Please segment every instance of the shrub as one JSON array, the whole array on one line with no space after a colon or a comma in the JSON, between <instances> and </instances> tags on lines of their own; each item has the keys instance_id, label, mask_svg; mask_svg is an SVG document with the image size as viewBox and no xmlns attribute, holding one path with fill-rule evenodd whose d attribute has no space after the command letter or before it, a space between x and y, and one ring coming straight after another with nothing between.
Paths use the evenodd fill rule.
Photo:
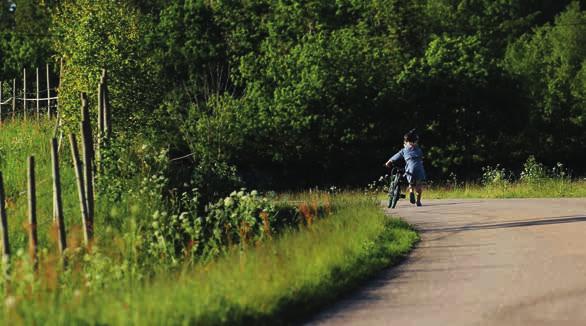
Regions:
<instances>
[{"instance_id":1,"label":"shrub","mask_svg":"<svg viewBox=\"0 0 586 326\"><path fill-rule=\"evenodd\" d=\"M273 226L276 215L276 209L266 198L259 196L256 191L246 192L243 190L232 192L229 196L216 202L208 206L206 210L205 224L206 244L206 254L214 256L222 252L226 247L236 245L242 248L271 236L276 231Z\"/></svg>"},{"instance_id":2,"label":"shrub","mask_svg":"<svg viewBox=\"0 0 586 326\"><path fill-rule=\"evenodd\" d=\"M546 169L543 164L536 161L535 157L532 155L528 157L528 158L524 164L523 169L520 175L520 181L528 183L535 183L539 182L548 177Z\"/></svg>"},{"instance_id":3,"label":"shrub","mask_svg":"<svg viewBox=\"0 0 586 326\"><path fill-rule=\"evenodd\" d=\"M508 172L503 168L501 168L498 164L494 167L489 166L482 168L483 173L482 176L482 184L488 186L504 186L510 182L510 176Z\"/></svg>"},{"instance_id":4,"label":"shrub","mask_svg":"<svg viewBox=\"0 0 586 326\"><path fill-rule=\"evenodd\" d=\"M174 200L174 206L183 208L178 212L156 211L151 217L150 223L146 225L147 234L152 235L147 245L149 253L153 256L166 261L172 266L176 266L182 256L192 262L200 258L207 259L223 254L230 248L236 247L242 249L271 237L286 228L297 224L296 212L292 213L289 206L278 206L271 201L254 190L249 192L244 189L233 192L228 196L208 205L202 211L200 207L197 189L193 189L189 192L184 192Z\"/></svg>"},{"instance_id":5,"label":"shrub","mask_svg":"<svg viewBox=\"0 0 586 326\"><path fill-rule=\"evenodd\" d=\"M571 178L571 174L569 170L565 167L565 165L559 162L557 162L555 166L551 169L551 175L553 178L560 179L569 179Z\"/></svg>"}]
</instances>

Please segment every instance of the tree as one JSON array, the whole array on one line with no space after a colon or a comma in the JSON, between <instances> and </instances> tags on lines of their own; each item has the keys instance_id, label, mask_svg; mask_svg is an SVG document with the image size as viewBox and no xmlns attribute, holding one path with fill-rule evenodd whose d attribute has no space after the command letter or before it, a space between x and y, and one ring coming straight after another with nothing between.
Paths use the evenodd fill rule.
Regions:
<instances>
[{"instance_id":1,"label":"tree","mask_svg":"<svg viewBox=\"0 0 586 326\"><path fill-rule=\"evenodd\" d=\"M161 101L159 90L156 83L159 70L146 50L144 37L151 28L150 21L144 18L138 10L125 2L112 0L104 1L78 0L68 0L61 3L54 16L54 24L52 32L61 35L55 41L55 48L64 59L64 68L60 93L60 109L65 120L69 123L79 120L79 92L87 92L92 102L91 108L94 109L98 83L102 68L109 69L108 80L111 108L116 132L132 131L137 132L152 122L152 113Z\"/></svg>"},{"instance_id":2,"label":"tree","mask_svg":"<svg viewBox=\"0 0 586 326\"><path fill-rule=\"evenodd\" d=\"M563 157L572 162L583 162L585 156L582 151L576 151L586 139L583 131L586 126L585 94L584 79L586 63L586 12L581 10L578 2L572 2L565 11L556 18L553 25L548 24L536 29L533 33L525 35L508 48L505 63L506 70L520 80L526 93L526 97L532 108L529 117L531 138L538 141L528 143L540 160L551 161Z\"/></svg>"},{"instance_id":3,"label":"tree","mask_svg":"<svg viewBox=\"0 0 586 326\"><path fill-rule=\"evenodd\" d=\"M54 54L51 48L51 35L47 34L47 30L51 24L50 12L52 7L50 2L40 2L37 0L22 0L17 2L17 10L11 13L7 8L8 2L0 10L0 76L5 80L19 76L24 68L32 69L38 67L43 67L50 59Z\"/></svg>"}]
</instances>

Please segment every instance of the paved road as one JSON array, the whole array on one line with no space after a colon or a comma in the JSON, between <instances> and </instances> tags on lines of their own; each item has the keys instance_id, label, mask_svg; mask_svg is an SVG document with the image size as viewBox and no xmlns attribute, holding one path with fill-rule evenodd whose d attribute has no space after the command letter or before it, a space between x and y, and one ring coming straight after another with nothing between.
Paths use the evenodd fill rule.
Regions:
<instances>
[{"instance_id":1,"label":"paved road","mask_svg":"<svg viewBox=\"0 0 586 326\"><path fill-rule=\"evenodd\" d=\"M559 325L586 325L586 199L526 199L522 200L454 200L428 201L424 207L413 207L403 200L393 213L402 217L421 231L422 240L406 262L397 267L384 272L364 288L321 314L310 324L325 325Z\"/></svg>"}]
</instances>

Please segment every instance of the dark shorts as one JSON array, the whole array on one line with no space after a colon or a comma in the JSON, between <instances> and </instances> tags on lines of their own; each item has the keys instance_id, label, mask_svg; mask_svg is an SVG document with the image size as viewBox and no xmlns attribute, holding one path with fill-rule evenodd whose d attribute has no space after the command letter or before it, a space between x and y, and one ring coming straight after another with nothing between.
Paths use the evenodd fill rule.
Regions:
<instances>
[{"instance_id":1,"label":"dark shorts","mask_svg":"<svg viewBox=\"0 0 586 326\"><path fill-rule=\"evenodd\" d=\"M421 185L425 183L426 177L425 171L422 169L414 169L413 171L409 172L410 171L405 172L405 175L407 180L409 184L413 186L417 185Z\"/></svg>"}]
</instances>

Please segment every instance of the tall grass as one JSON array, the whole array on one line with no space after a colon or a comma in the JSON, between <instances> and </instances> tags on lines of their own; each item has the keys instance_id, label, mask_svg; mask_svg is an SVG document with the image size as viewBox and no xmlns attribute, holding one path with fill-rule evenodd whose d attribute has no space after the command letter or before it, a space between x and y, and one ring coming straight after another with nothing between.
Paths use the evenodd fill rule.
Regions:
<instances>
[{"instance_id":1,"label":"tall grass","mask_svg":"<svg viewBox=\"0 0 586 326\"><path fill-rule=\"evenodd\" d=\"M276 205L291 211L291 204L299 209L298 225L257 241L236 245L215 259L196 260L165 259L149 252L156 237L148 232L159 230L151 226L154 210L165 210L161 202L153 202L154 196L144 194L139 182L125 180L128 193L114 200L107 194L98 198L96 216L96 238L89 250L79 248L81 223L74 176L67 143L61 144L61 161L66 223L70 236L67 268L63 269L53 243L51 226L52 206L49 141L52 135L53 121L42 121L38 123L14 122L0 126L0 169L4 174L12 245L14 252L8 278L0 285L5 295L0 314L0 321L21 324L224 324L266 323L292 321L305 316L382 268L397 261L409 250L417 238L416 233L400 221L387 218L376 204L360 195L348 193L333 196L316 193L277 196L274 200ZM41 252L39 271L34 273L24 250L26 246L26 157L34 154L37 162L39 233ZM148 172L136 175L139 180L152 180ZM146 192L154 190L148 182ZM114 183L121 180L107 179ZM172 246L181 242L169 242Z\"/></svg>"},{"instance_id":2,"label":"tall grass","mask_svg":"<svg viewBox=\"0 0 586 326\"><path fill-rule=\"evenodd\" d=\"M50 238L53 212L50 145L55 121L43 119L38 122L15 120L0 125L0 169L3 173L11 244L16 248L22 248L26 247L27 200L27 160L30 155L35 155L35 161L37 188L37 213L39 241L45 246L52 248L55 242ZM81 224L74 173L69 157L69 147L67 142L63 142L60 148L60 163L65 222L68 227L75 227Z\"/></svg>"},{"instance_id":3,"label":"tall grass","mask_svg":"<svg viewBox=\"0 0 586 326\"><path fill-rule=\"evenodd\" d=\"M586 197L586 180L573 180L558 178L545 178L535 182L507 182L491 185L484 185L476 183L467 183L462 185L452 186L438 186L427 188L424 197L431 199L464 198L485 198L489 199L498 198L555 198L574 197L572 198Z\"/></svg>"},{"instance_id":4,"label":"tall grass","mask_svg":"<svg viewBox=\"0 0 586 326\"><path fill-rule=\"evenodd\" d=\"M245 251L233 250L225 256L208 263L185 268L180 272L170 272L156 276L153 280L140 282L125 280L107 286L102 290L89 293L73 289L64 289L60 295L39 296L33 300L17 300L13 307L5 310L5 317L16 318L26 324L225 324L271 323L297 321L335 298L384 267L396 262L407 253L417 238L417 234L401 221L387 218L377 205L356 195L341 195L332 200L337 209L329 218L320 219L298 231L290 231L277 238L259 243Z\"/></svg>"}]
</instances>

